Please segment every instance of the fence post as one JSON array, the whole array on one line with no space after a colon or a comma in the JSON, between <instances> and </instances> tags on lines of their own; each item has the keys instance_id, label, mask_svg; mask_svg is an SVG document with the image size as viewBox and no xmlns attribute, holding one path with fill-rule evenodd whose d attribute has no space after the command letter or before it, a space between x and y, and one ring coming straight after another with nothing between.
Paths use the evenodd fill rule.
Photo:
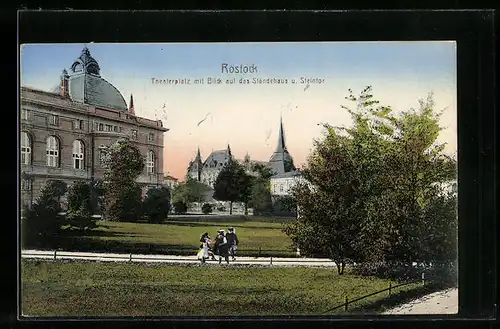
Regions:
<instances>
[{"instance_id":1,"label":"fence post","mask_svg":"<svg viewBox=\"0 0 500 329\"><path fill-rule=\"evenodd\" d=\"M391 295L392 291L392 282L389 282L389 295Z\"/></svg>"},{"instance_id":2,"label":"fence post","mask_svg":"<svg viewBox=\"0 0 500 329\"><path fill-rule=\"evenodd\" d=\"M56 256L57 250L55 250L54 253L54 262L56 260Z\"/></svg>"},{"instance_id":3,"label":"fence post","mask_svg":"<svg viewBox=\"0 0 500 329\"><path fill-rule=\"evenodd\" d=\"M259 245L259 251L258 255L260 258L261 254L261 248Z\"/></svg>"},{"instance_id":4,"label":"fence post","mask_svg":"<svg viewBox=\"0 0 500 329\"><path fill-rule=\"evenodd\" d=\"M130 263L132 260L132 255L130 252L129 259Z\"/></svg>"},{"instance_id":5,"label":"fence post","mask_svg":"<svg viewBox=\"0 0 500 329\"><path fill-rule=\"evenodd\" d=\"M348 304L349 300L348 302L348 297L346 294L345 301L345 311L349 310L348 309Z\"/></svg>"},{"instance_id":6,"label":"fence post","mask_svg":"<svg viewBox=\"0 0 500 329\"><path fill-rule=\"evenodd\" d=\"M422 272L421 278L422 280L422 284L425 285L425 272Z\"/></svg>"},{"instance_id":7,"label":"fence post","mask_svg":"<svg viewBox=\"0 0 500 329\"><path fill-rule=\"evenodd\" d=\"M272 265L272 256L270 259L270 265Z\"/></svg>"}]
</instances>

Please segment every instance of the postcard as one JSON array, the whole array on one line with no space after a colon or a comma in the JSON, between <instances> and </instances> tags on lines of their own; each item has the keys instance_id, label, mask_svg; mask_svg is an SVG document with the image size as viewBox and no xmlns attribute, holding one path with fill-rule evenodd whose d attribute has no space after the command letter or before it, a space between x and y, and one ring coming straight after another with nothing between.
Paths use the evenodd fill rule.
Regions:
<instances>
[{"instance_id":1,"label":"postcard","mask_svg":"<svg viewBox=\"0 0 500 329\"><path fill-rule=\"evenodd\" d=\"M325 316L433 314L456 314L458 310L457 213L457 102L456 43L449 41L413 42L144 43L22 44L20 51L20 212L21 252L20 315L24 318L65 317L154 317Z\"/></svg>"}]
</instances>

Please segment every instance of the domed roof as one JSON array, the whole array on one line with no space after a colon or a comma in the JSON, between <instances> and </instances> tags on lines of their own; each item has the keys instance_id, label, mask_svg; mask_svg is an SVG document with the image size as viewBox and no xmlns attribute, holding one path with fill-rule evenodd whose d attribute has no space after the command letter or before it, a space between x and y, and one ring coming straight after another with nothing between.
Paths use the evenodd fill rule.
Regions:
<instances>
[{"instance_id":1,"label":"domed roof","mask_svg":"<svg viewBox=\"0 0 500 329\"><path fill-rule=\"evenodd\" d=\"M128 111L128 107L122 95L118 89L100 76L100 68L98 62L92 57L88 48L84 47L79 57L74 62L71 67L68 84L69 94L71 101L83 103L99 107L109 108L124 111Z\"/></svg>"}]
</instances>

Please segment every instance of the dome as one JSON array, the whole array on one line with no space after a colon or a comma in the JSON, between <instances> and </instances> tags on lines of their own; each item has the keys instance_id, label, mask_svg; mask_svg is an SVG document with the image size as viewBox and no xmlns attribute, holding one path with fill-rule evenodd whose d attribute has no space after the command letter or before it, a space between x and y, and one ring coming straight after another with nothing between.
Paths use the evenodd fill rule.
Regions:
<instances>
[{"instance_id":1,"label":"dome","mask_svg":"<svg viewBox=\"0 0 500 329\"><path fill-rule=\"evenodd\" d=\"M98 62L92 57L88 48L84 47L79 57L74 62L71 67L68 82L69 96L72 101L92 105L98 107L109 108L124 111L128 111L128 107L122 95L118 89L100 76L100 68Z\"/></svg>"}]
</instances>

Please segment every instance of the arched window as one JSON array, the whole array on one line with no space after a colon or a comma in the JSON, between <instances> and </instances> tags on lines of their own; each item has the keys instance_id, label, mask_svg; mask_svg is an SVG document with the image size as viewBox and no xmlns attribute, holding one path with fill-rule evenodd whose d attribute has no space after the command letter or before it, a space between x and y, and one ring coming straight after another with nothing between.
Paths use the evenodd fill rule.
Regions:
<instances>
[{"instance_id":1,"label":"arched window","mask_svg":"<svg viewBox=\"0 0 500 329\"><path fill-rule=\"evenodd\" d=\"M155 171L155 153L152 151L148 151L147 160L147 170L148 174L153 174Z\"/></svg>"},{"instance_id":2,"label":"arched window","mask_svg":"<svg viewBox=\"0 0 500 329\"><path fill-rule=\"evenodd\" d=\"M79 140L75 140L73 143L73 165L74 169L84 169L84 146L83 142Z\"/></svg>"},{"instance_id":3,"label":"arched window","mask_svg":"<svg viewBox=\"0 0 500 329\"><path fill-rule=\"evenodd\" d=\"M31 164L31 139L28 134L29 133L23 132L21 132L21 164L27 165Z\"/></svg>"},{"instance_id":4,"label":"arched window","mask_svg":"<svg viewBox=\"0 0 500 329\"><path fill-rule=\"evenodd\" d=\"M47 166L50 167L59 167L59 140L54 136L49 136L47 139L46 144Z\"/></svg>"}]
</instances>

